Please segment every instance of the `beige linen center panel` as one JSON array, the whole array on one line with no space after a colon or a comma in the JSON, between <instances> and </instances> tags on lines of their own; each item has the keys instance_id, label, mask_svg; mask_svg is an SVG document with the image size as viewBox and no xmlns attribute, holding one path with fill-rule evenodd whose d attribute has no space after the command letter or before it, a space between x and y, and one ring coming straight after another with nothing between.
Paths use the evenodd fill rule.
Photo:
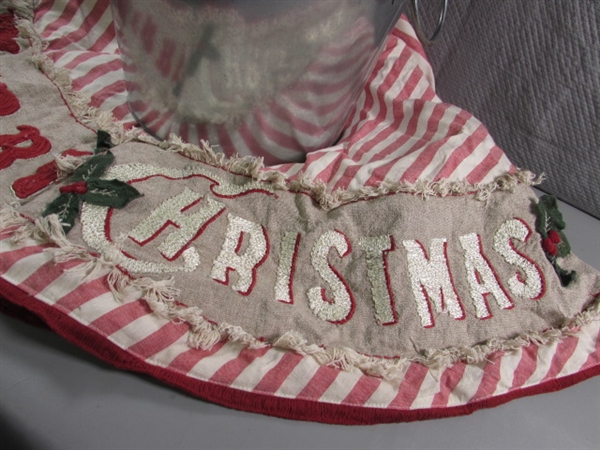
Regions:
<instances>
[{"instance_id":1,"label":"beige linen center panel","mask_svg":"<svg viewBox=\"0 0 600 450\"><path fill-rule=\"evenodd\" d=\"M154 176L133 184L144 196L134 200L123 210L106 211L95 226L96 237L121 242L123 252L136 261L158 264L167 270L133 274L163 279L173 276L175 286L181 290L179 301L186 305L200 307L208 319L238 326L255 336L272 341L288 331L300 332L309 342L331 347L347 346L366 354L413 357L424 350L474 345L490 339L507 339L528 331L537 332L560 325L589 305L598 290L598 273L573 256L560 263L563 268L578 271L578 281L564 289L540 247L540 236L533 231L527 243L514 241L515 248L541 268L546 293L536 301L512 296L513 309L500 309L491 295L487 299L492 317L484 321L475 316L460 237L474 233L480 236L482 250L502 286L519 271L492 248L492 239L499 227L508 220L518 218L534 231L536 218L531 210L536 197L528 187L519 186L514 193L495 191L487 202L478 201L472 195L424 198L409 194L396 194L348 204L330 211L323 211L308 195L279 191L268 194L260 190L229 198L220 198L210 191L216 178L224 185L245 185L253 181L147 144L129 143L113 148L117 160L107 173L125 167L134 180L142 164L160 171L196 169L204 171L206 175L175 179ZM0 70L1 80L21 99L32 96L40 101L38 105L22 102L22 110L1 119L1 134L15 133L17 124L31 124L52 142L52 154L71 148L92 151L96 135L72 118L54 85L28 61L30 57L25 50L21 55L5 56ZM224 204L224 211L188 244L199 258L199 264L188 271L179 270L183 265L181 256L169 262L157 249L177 227L171 224L163 228L144 246L139 245L128 237L138 225L162 204L187 189L202 196L200 203L183 210L181 214L193 214L211 199ZM428 253L432 239L446 239L448 266L465 314L464 320L456 320L445 314L432 314L436 325L426 329L421 322L411 284L404 241L418 241ZM229 215L238 217L263 227L268 237L268 255L256 271L253 289L246 296L232 289L238 274L231 270L229 286L211 279L211 271L225 241ZM344 323L331 323L316 316L308 305L307 291L320 286L331 299L331 288L315 270L311 261L311 252L319 236L335 230L343 234L351 247L343 258L333 248L328 251L328 262L343 278L354 299L354 314ZM387 253L387 266L397 319L395 323L384 326L377 322L364 251L359 247L361 237L393 236L396 249ZM301 233L293 279L293 303L279 302L274 293L282 238L286 232ZM31 174L53 157L49 154L39 158L19 160L2 171L1 195L5 203L13 200L10 186L14 180ZM50 201L59 196L59 186L52 185L18 209L36 219ZM83 225L78 221L67 237L71 242L91 248L82 236ZM81 219L89 229L93 221L89 205L84 205ZM238 251L243 254L249 245L246 235Z\"/></svg>"},{"instance_id":2,"label":"beige linen center panel","mask_svg":"<svg viewBox=\"0 0 600 450\"><path fill-rule=\"evenodd\" d=\"M174 275L176 287L181 289L180 301L190 306L199 306L210 320L239 326L253 335L271 341L289 331L296 331L312 342L330 347L347 346L364 353L386 356L414 356L425 349L470 346L492 339L508 339L527 331L538 331L557 326L580 311L592 300L597 275L574 257L564 266L580 271L579 281L566 289L560 287L559 280L540 247L538 234L533 231L527 243L512 240L516 250L535 262L541 270L545 285L545 294L538 300L518 298L507 289L507 281L519 271L493 249L493 236L499 226L509 219L518 218L535 230L535 217L531 209L536 197L529 188L520 185L514 193L495 192L487 202L477 201L471 195L426 199L412 194L396 194L348 204L330 211L323 211L308 195L278 191L271 193L254 191L232 198L222 198L210 191L215 184L205 176L193 176L177 180L156 176L132 183L145 196L135 200L123 210L112 210L107 226L98 232L109 230L111 239L122 241L123 251L138 260L183 267L182 256L169 263L156 248L177 228L173 224L164 226L154 239L142 246L126 236L164 202L188 189L202 195L202 201L182 212L194 215L210 198L224 204L224 210L190 244L199 255L200 263L192 270L150 274L154 279ZM426 329L421 323L411 285L406 251L402 243L406 240L417 240L428 254L433 238L446 238L448 267L466 316L463 321L454 319L447 314L432 314L436 325ZM238 273L229 271L229 285L224 285L211 278L211 271L224 243L230 214L257 224L266 230L269 250L265 260L256 268L254 286L246 296L233 289ZM334 248L329 250L328 262L343 278L354 298L355 310L349 321L339 324L320 319L309 309L307 290L320 285L331 300L331 288L311 265L311 252L316 240L324 233L333 229L343 233L350 245L349 253L341 258ZM492 317L485 320L476 317L468 283L460 235L479 234L483 253L493 269L500 284L514 302L513 309L500 309L491 295L486 297ZM376 319L365 254L359 245L360 238L391 235L396 243L396 249L387 253L387 265L397 318L397 323L382 326ZM176 154L166 153L146 144L130 143L113 149L118 158L113 167L124 167L135 177L138 161L161 170L200 168L222 182L238 185L253 182L249 178L234 175ZM301 233L293 277L293 304L277 301L275 287L282 238L286 232ZM244 235L238 253L243 254L248 249L249 235ZM82 229L79 224L70 232L70 238L79 238ZM92 220L85 212L82 221Z\"/></svg>"}]
</instances>

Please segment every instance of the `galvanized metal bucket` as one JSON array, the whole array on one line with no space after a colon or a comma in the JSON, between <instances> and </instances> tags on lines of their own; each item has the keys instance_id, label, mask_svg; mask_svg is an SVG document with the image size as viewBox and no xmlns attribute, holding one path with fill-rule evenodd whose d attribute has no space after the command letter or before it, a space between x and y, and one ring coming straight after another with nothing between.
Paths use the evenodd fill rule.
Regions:
<instances>
[{"instance_id":1,"label":"galvanized metal bucket","mask_svg":"<svg viewBox=\"0 0 600 450\"><path fill-rule=\"evenodd\" d=\"M193 144L206 139L227 153L250 154L264 157L266 164L305 160L305 153L329 146L338 138L353 104L365 84L388 34L405 8L407 0L112 0L112 8L124 67L130 109L140 124L162 140L174 132Z\"/></svg>"}]
</instances>

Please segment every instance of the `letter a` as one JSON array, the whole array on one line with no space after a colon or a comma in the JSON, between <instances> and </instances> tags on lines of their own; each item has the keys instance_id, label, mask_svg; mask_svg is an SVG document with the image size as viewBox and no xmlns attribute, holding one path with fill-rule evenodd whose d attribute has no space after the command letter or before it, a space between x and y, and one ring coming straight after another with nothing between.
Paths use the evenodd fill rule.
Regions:
<instances>
[{"instance_id":1,"label":"letter a","mask_svg":"<svg viewBox=\"0 0 600 450\"><path fill-rule=\"evenodd\" d=\"M480 238L475 232L461 237L460 235L459 239L464 250L464 256L465 266L467 273L467 278L470 288L470 292L475 308L476 316L480 319L486 319L492 317L486 298L488 294L492 295L501 309L512 309L514 305L500 284L490 264L483 255Z\"/></svg>"}]
</instances>

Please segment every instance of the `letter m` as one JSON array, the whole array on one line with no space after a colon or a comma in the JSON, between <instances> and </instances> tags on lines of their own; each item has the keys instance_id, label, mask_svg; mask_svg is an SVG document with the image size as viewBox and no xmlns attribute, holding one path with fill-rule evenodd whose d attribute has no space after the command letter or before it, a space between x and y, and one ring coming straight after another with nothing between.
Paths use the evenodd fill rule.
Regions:
<instances>
[{"instance_id":1,"label":"letter m","mask_svg":"<svg viewBox=\"0 0 600 450\"><path fill-rule=\"evenodd\" d=\"M456 320L464 319L465 314L459 298L453 284L446 255L446 239L438 239L431 240L430 255L429 259L421 243L415 240L409 240L403 241L403 246L407 251L408 267L410 275L412 291L423 327L429 328L435 325L431 306L429 302L433 303L436 313L447 313Z\"/></svg>"}]
</instances>

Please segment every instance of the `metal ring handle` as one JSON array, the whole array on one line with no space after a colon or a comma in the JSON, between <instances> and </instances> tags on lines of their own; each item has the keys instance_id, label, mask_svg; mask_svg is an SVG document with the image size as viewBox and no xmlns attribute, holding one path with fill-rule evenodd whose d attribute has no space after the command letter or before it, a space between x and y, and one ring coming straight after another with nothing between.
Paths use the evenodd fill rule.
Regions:
<instances>
[{"instance_id":1,"label":"metal ring handle","mask_svg":"<svg viewBox=\"0 0 600 450\"><path fill-rule=\"evenodd\" d=\"M448 4L448 0L441 0L441 9L438 20L438 24L431 37L427 37L422 27L419 9L419 0L412 0L410 4L410 12L413 19L413 23L417 35L422 44L426 46L431 46L439 35L445 22Z\"/></svg>"}]
</instances>

